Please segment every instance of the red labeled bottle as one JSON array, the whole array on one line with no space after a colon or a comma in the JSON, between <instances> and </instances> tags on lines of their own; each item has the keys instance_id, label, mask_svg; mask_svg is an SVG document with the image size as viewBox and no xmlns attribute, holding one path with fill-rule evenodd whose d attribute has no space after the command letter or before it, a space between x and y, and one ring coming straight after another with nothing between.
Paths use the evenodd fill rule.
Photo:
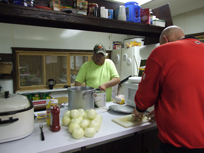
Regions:
<instances>
[{"instance_id":1,"label":"red labeled bottle","mask_svg":"<svg viewBox=\"0 0 204 153\"><path fill-rule=\"evenodd\" d=\"M50 120L50 128L52 132L55 132L60 131L61 128L60 123L60 109L58 105L56 104L52 105L51 104L50 111L51 109Z\"/></svg>"}]
</instances>

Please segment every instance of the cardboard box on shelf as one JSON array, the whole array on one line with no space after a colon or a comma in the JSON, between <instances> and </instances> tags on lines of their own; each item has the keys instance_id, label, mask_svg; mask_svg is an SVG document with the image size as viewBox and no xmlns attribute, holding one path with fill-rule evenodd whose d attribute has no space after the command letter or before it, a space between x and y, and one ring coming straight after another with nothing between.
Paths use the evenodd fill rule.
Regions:
<instances>
[{"instance_id":1,"label":"cardboard box on shelf","mask_svg":"<svg viewBox=\"0 0 204 153\"><path fill-rule=\"evenodd\" d=\"M165 27L165 21L163 20L162 20L157 19L153 20L153 25L160 26L161 27Z\"/></svg>"},{"instance_id":2,"label":"cardboard box on shelf","mask_svg":"<svg viewBox=\"0 0 204 153\"><path fill-rule=\"evenodd\" d=\"M59 11L61 10L61 5L60 0L51 0L50 3L50 7L52 10Z\"/></svg>"},{"instance_id":3,"label":"cardboard box on shelf","mask_svg":"<svg viewBox=\"0 0 204 153\"><path fill-rule=\"evenodd\" d=\"M12 68L12 63L9 63L3 62L1 63L0 64L0 74L11 74Z\"/></svg>"},{"instance_id":4,"label":"cardboard box on shelf","mask_svg":"<svg viewBox=\"0 0 204 153\"><path fill-rule=\"evenodd\" d=\"M140 14L141 19L141 23L146 24L150 24L150 13L149 8L144 8L146 9L141 9Z\"/></svg>"},{"instance_id":5,"label":"cardboard box on shelf","mask_svg":"<svg viewBox=\"0 0 204 153\"><path fill-rule=\"evenodd\" d=\"M88 6L88 1L76 0L74 0L74 1L73 7L76 8L77 8L81 10L87 10Z\"/></svg>"}]
</instances>

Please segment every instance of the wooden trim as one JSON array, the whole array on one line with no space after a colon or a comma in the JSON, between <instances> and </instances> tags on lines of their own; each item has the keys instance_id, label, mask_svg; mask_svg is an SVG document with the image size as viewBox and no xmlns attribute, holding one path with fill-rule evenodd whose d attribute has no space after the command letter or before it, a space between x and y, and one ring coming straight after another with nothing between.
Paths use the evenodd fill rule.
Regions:
<instances>
[{"instance_id":1,"label":"wooden trim","mask_svg":"<svg viewBox=\"0 0 204 153\"><path fill-rule=\"evenodd\" d=\"M20 85L20 75L19 70L20 72L19 67L19 53L16 53L16 68L17 72L16 70L16 76L17 88L18 90L21 86Z\"/></svg>"},{"instance_id":2,"label":"wooden trim","mask_svg":"<svg viewBox=\"0 0 204 153\"><path fill-rule=\"evenodd\" d=\"M71 75L70 68L70 54L68 54L67 57L67 82L69 86L71 86L71 82L70 73Z\"/></svg>"},{"instance_id":3,"label":"wooden trim","mask_svg":"<svg viewBox=\"0 0 204 153\"><path fill-rule=\"evenodd\" d=\"M46 55L44 55L43 58L43 65L42 63L43 69L43 73L44 71L42 78L43 76L43 81L45 86L46 84L46 80L47 82L46 77Z\"/></svg>"}]
</instances>

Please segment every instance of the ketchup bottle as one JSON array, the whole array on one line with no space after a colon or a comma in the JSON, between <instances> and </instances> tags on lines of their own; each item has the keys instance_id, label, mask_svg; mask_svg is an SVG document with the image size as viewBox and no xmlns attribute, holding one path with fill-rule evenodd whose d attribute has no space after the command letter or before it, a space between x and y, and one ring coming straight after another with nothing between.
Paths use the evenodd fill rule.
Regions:
<instances>
[{"instance_id":1,"label":"ketchup bottle","mask_svg":"<svg viewBox=\"0 0 204 153\"><path fill-rule=\"evenodd\" d=\"M60 131L61 127L60 126L60 109L58 105L51 105L50 110L51 108L50 123L50 128L52 132L55 132Z\"/></svg>"}]
</instances>

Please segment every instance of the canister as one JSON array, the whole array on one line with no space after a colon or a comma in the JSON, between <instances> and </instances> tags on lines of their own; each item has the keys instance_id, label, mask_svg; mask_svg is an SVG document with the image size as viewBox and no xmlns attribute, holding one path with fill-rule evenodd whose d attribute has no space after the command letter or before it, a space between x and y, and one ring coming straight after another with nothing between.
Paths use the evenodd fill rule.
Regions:
<instances>
[{"instance_id":1,"label":"canister","mask_svg":"<svg viewBox=\"0 0 204 153\"><path fill-rule=\"evenodd\" d=\"M96 3L89 3L88 6L88 10L87 14L90 16L97 16L98 12L98 4Z\"/></svg>"},{"instance_id":2,"label":"canister","mask_svg":"<svg viewBox=\"0 0 204 153\"><path fill-rule=\"evenodd\" d=\"M112 9L108 9L108 17L109 19L113 19L113 10Z\"/></svg>"},{"instance_id":3,"label":"canister","mask_svg":"<svg viewBox=\"0 0 204 153\"><path fill-rule=\"evenodd\" d=\"M43 95L41 96L42 98L40 99L51 99L51 92L45 92L41 93Z\"/></svg>"},{"instance_id":4,"label":"canister","mask_svg":"<svg viewBox=\"0 0 204 153\"><path fill-rule=\"evenodd\" d=\"M139 23L141 22L140 13L141 8L137 2L128 2L123 5L125 5L126 13L126 21L134 22Z\"/></svg>"},{"instance_id":5,"label":"canister","mask_svg":"<svg viewBox=\"0 0 204 153\"><path fill-rule=\"evenodd\" d=\"M41 99L40 94L41 93L32 93L32 100L40 100Z\"/></svg>"},{"instance_id":6,"label":"canister","mask_svg":"<svg viewBox=\"0 0 204 153\"><path fill-rule=\"evenodd\" d=\"M105 91L97 90L94 92L94 106L95 108L104 107L106 106L106 92Z\"/></svg>"}]
</instances>

